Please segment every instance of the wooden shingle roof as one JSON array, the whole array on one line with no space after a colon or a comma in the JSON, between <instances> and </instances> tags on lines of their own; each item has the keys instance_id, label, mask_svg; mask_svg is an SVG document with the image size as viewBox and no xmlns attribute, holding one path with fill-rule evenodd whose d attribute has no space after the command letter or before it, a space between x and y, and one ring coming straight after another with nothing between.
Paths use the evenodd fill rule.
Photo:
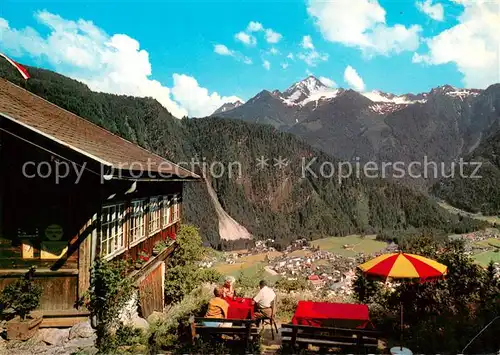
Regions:
<instances>
[{"instance_id":1,"label":"wooden shingle roof","mask_svg":"<svg viewBox=\"0 0 500 355\"><path fill-rule=\"evenodd\" d=\"M77 152L84 155L88 158L115 169L138 171L148 171L165 176L184 179L199 179L199 176L161 157L94 124L89 121L53 104L42 98L1 78L0 79L0 115Z\"/></svg>"}]
</instances>

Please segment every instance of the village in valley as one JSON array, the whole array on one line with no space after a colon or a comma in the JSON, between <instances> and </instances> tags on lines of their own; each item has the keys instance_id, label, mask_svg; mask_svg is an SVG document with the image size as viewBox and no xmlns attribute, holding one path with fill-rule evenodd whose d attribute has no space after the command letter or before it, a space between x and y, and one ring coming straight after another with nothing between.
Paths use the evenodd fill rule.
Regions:
<instances>
[{"instance_id":1,"label":"village in valley","mask_svg":"<svg viewBox=\"0 0 500 355\"><path fill-rule=\"evenodd\" d=\"M290 280L306 280L311 289L325 291L333 296L348 296L352 294L352 283L357 265L384 253L398 252L398 245L394 243L388 243L376 240L376 236L354 236L327 238L314 241L309 241L303 238L294 241L280 253L273 246L276 242L272 239L255 241L255 246L246 250L224 252L222 255L212 256L203 261L200 266L207 268L213 267L223 273L225 272L236 276L254 272L256 268L262 267L268 277L272 280L283 278ZM490 260L494 261L495 274L500 278L500 230L493 228L460 235L449 235L450 240L459 239L464 241L465 253L483 266L487 266Z\"/></svg>"}]
</instances>

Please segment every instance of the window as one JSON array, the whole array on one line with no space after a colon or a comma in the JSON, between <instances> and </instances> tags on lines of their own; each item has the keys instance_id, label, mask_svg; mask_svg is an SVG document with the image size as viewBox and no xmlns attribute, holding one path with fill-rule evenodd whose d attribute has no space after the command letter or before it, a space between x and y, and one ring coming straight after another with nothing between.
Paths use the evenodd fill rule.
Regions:
<instances>
[{"instance_id":1,"label":"window","mask_svg":"<svg viewBox=\"0 0 500 355\"><path fill-rule=\"evenodd\" d=\"M163 202L162 206L163 214L163 226L166 226L171 223L170 219L171 217L170 202L168 198L168 196L163 196Z\"/></svg>"},{"instance_id":2,"label":"window","mask_svg":"<svg viewBox=\"0 0 500 355\"><path fill-rule=\"evenodd\" d=\"M174 221L178 221L180 217L179 212L179 206L180 208L179 202L177 196L174 200L173 211L173 217Z\"/></svg>"},{"instance_id":3,"label":"window","mask_svg":"<svg viewBox=\"0 0 500 355\"><path fill-rule=\"evenodd\" d=\"M150 199L149 208L149 233L150 235L154 233L155 233L161 229L160 224L160 214L161 212L159 198L157 197L153 197Z\"/></svg>"},{"instance_id":4,"label":"window","mask_svg":"<svg viewBox=\"0 0 500 355\"><path fill-rule=\"evenodd\" d=\"M145 238L145 222L146 220L145 215L145 211L144 200L136 200L131 203L132 212L131 210L130 227L130 243L136 242Z\"/></svg>"},{"instance_id":5,"label":"window","mask_svg":"<svg viewBox=\"0 0 500 355\"><path fill-rule=\"evenodd\" d=\"M124 225L124 204L113 205L103 206L102 210L101 219L100 248L100 255L103 257L110 257L117 254L121 251L125 249L124 232L123 223Z\"/></svg>"}]
</instances>

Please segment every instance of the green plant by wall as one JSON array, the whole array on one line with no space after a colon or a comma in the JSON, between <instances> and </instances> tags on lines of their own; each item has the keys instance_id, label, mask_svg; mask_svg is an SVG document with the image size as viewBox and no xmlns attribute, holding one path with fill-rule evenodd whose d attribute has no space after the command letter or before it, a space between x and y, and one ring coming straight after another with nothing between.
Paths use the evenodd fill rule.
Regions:
<instances>
[{"instance_id":1,"label":"green plant by wall","mask_svg":"<svg viewBox=\"0 0 500 355\"><path fill-rule=\"evenodd\" d=\"M86 303L91 315L96 321L96 346L101 354L111 353L116 349L117 343L111 333L112 329L117 329L120 325L119 318L120 312L132 297L135 288L131 279L126 277L127 265L125 261L106 261L99 259L94 262L91 274L91 282L89 290L86 295L87 302Z\"/></svg>"},{"instance_id":2,"label":"green plant by wall","mask_svg":"<svg viewBox=\"0 0 500 355\"><path fill-rule=\"evenodd\" d=\"M36 269L33 265L27 272L22 279L19 279L5 287L0 295L0 303L3 309L12 308L17 316L24 320L28 314L39 306L42 292L42 287L34 282L33 278Z\"/></svg>"},{"instance_id":3,"label":"green plant by wall","mask_svg":"<svg viewBox=\"0 0 500 355\"><path fill-rule=\"evenodd\" d=\"M206 248L203 247L201 238L199 234L198 229L192 226L183 225L176 236L177 247L172 257L169 261L165 281L165 300L167 304L175 303L180 301L188 294L197 287L204 283L214 283L220 281L222 275L214 269L201 269L198 264L203 259L206 254Z\"/></svg>"}]
</instances>

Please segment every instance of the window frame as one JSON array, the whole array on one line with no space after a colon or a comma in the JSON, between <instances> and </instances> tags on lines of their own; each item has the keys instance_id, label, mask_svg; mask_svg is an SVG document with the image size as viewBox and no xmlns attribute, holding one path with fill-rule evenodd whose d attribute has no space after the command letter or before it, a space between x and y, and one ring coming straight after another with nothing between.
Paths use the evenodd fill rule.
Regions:
<instances>
[{"instance_id":1,"label":"window frame","mask_svg":"<svg viewBox=\"0 0 500 355\"><path fill-rule=\"evenodd\" d=\"M153 196L149 198L148 205L148 236L150 237L156 234L162 230L161 212L161 208L160 203L162 199L162 196ZM156 206L156 209L152 210L153 202ZM155 225L152 224L155 223Z\"/></svg>"},{"instance_id":2,"label":"window frame","mask_svg":"<svg viewBox=\"0 0 500 355\"><path fill-rule=\"evenodd\" d=\"M129 233L129 248L130 248L138 244L147 238L146 230L148 213L147 210L148 206L147 199L141 198L143 199L135 199L130 202L130 221L128 229ZM142 232L139 238L134 238L133 230L137 230L139 227L142 231ZM135 222L136 218L139 218L141 222L141 227L136 226L132 227L133 221ZM140 204L140 212L142 215L136 212L133 208L138 204Z\"/></svg>"},{"instance_id":3,"label":"window frame","mask_svg":"<svg viewBox=\"0 0 500 355\"><path fill-rule=\"evenodd\" d=\"M173 216L172 223L176 223L176 222L180 221L179 199L177 195L173 197Z\"/></svg>"},{"instance_id":4,"label":"window frame","mask_svg":"<svg viewBox=\"0 0 500 355\"><path fill-rule=\"evenodd\" d=\"M171 200L168 195L164 195L163 197L161 209L162 209L162 228L164 229L170 225L172 224L171 219L171 209L170 211L171 204Z\"/></svg>"},{"instance_id":5,"label":"window frame","mask_svg":"<svg viewBox=\"0 0 500 355\"><path fill-rule=\"evenodd\" d=\"M120 202L118 203L101 205L100 215L99 236L98 240L99 244L99 256L105 260L109 260L127 250L126 239L125 241L126 229L126 219L125 202ZM103 240L103 232L106 227L106 238ZM107 218L105 222L103 217L106 213ZM103 249L106 250L106 254L103 254ZM121 245L116 244L121 240ZM105 249L103 247L104 244Z\"/></svg>"}]
</instances>

